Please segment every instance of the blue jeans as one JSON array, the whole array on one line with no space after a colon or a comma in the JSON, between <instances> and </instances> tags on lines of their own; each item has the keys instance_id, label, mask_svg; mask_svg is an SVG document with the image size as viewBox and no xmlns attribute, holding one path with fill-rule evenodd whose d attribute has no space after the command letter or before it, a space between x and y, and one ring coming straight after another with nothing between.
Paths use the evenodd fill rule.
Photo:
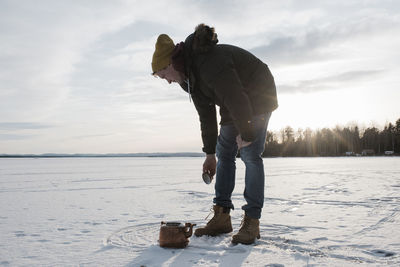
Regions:
<instances>
[{"instance_id":1,"label":"blue jeans","mask_svg":"<svg viewBox=\"0 0 400 267\"><path fill-rule=\"evenodd\" d=\"M264 188L265 180L263 160L261 156L263 152L266 138L266 134L268 123L271 115L271 111L265 114L259 115L253 117L254 126L256 130L256 139L248 146L241 149L240 154L242 160L245 164L246 169L245 174L245 184L244 197L247 204L241 207L245 212L247 216L259 219L261 216L261 212L264 201ZM231 200L231 196L235 186L236 157L238 150L235 136L239 135L238 131L234 125L229 125L222 125L220 129L220 133L217 140L216 153L218 160L217 164L215 190L216 197L214 199L214 203L220 206L234 208L233 204Z\"/></svg>"}]
</instances>

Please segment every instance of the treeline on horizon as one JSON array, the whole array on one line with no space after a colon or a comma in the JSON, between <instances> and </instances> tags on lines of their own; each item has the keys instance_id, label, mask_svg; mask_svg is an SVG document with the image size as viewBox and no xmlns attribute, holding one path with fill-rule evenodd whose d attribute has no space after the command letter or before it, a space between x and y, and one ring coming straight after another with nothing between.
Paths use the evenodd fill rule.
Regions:
<instances>
[{"instance_id":1,"label":"treeline on horizon","mask_svg":"<svg viewBox=\"0 0 400 267\"><path fill-rule=\"evenodd\" d=\"M375 127L371 127L361 130L359 126L355 124L344 127L337 126L333 129L329 128L325 128L316 130L306 129L298 129L296 132L292 127L288 126L278 132L267 131L265 147L263 154L264 157L285 157L330 156L361 155L384 155L386 151L393 151L394 154L400 154L400 118L393 124L388 122L382 130Z\"/></svg>"}]
</instances>

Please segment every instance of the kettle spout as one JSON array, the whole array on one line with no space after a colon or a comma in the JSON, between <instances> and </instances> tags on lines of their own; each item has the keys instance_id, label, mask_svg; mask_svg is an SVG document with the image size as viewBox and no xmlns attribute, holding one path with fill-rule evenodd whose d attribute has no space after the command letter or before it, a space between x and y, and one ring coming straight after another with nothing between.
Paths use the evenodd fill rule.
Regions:
<instances>
[{"instance_id":1,"label":"kettle spout","mask_svg":"<svg viewBox=\"0 0 400 267\"><path fill-rule=\"evenodd\" d=\"M185 226L185 231L184 233L186 238L188 238L192 235L193 231L193 226L196 226L196 224L186 223Z\"/></svg>"}]
</instances>

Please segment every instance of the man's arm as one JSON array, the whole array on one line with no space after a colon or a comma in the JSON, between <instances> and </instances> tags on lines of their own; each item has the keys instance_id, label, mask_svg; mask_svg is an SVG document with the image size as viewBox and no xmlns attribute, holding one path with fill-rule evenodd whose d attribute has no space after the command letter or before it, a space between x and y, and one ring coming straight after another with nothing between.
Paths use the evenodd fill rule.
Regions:
<instances>
[{"instance_id":1,"label":"man's arm","mask_svg":"<svg viewBox=\"0 0 400 267\"><path fill-rule=\"evenodd\" d=\"M212 177L216 172L216 164L215 151L217 140L218 133L218 129L216 113L216 109L214 104L208 104L207 101L203 101L194 95L192 98L199 116L201 128L201 132L203 144L203 151L207 154L205 160L203 164L203 173L208 173Z\"/></svg>"},{"instance_id":2,"label":"man's arm","mask_svg":"<svg viewBox=\"0 0 400 267\"><path fill-rule=\"evenodd\" d=\"M216 109L214 104L210 104L193 94L192 98L196 109L199 115L200 124L201 128L201 133L203 144L203 151L207 154L215 154L216 142L217 144L218 129L216 113Z\"/></svg>"}]
</instances>

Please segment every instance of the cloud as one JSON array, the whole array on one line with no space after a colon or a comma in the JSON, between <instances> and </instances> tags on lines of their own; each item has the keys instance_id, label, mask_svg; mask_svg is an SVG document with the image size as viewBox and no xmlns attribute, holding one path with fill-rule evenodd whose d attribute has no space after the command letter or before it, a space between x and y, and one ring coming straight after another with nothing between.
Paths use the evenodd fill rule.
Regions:
<instances>
[{"instance_id":1,"label":"cloud","mask_svg":"<svg viewBox=\"0 0 400 267\"><path fill-rule=\"evenodd\" d=\"M36 136L37 135L28 135L12 134L1 134L0 132L0 141L6 141L19 140L23 140L32 138Z\"/></svg>"},{"instance_id":2,"label":"cloud","mask_svg":"<svg viewBox=\"0 0 400 267\"><path fill-rule=\"evenodd\" d=\"M28 130L35 129L42 129L54 127L53 125L39 123L29 122L0 122L0 130L25 130L30 129Z\"/></svg>"},{"instance_id":3,"label":"cloud","mask_svg":"<svg viewBox=\"0 0 400 267\"><path fill-rule=\"evenodd\" d=\"M70 93L70 88L71 75L87 50L101 35L120 28L132 22L132 18L128 15L129 11L123 3L116 4L105 1L98 1L93 9L89 3L77 5L64 1L55 2L51 1L42 1L41 3L2 1L0 7L0 67L2 71L0 75L0 96L4 102L0 107L0 116L13 120L43 120L67 99Z\"/></svg>"},{"instance_id":4,"label":"cloud","mask_svg":"<svg viewBox=\"0 0 400 267\"><path fill-rule=\"evenodd\" d=\"M384 70L359 70L353 71L345 72L326 77L310 80L304 80L298 81L295 85L291 85L287 84L277 85L277 89L279 93L283 94L288 93L312 93L320 91L341 89L344 88L350 84L366 81L376 77L384 73Z\"/></svg>"},{"instance_id":5,"label":"cloud","mask_svg":"<svg viewBox=\"0 0 400 267\"><path fill-rule=\"evenodd\" d=\"M100 137L110 136L114 134L111 133L107 133L103 134L91 134L75 136L70 137L70 139L90 139Z\"/></svg>"},{"instance_id":6,"label":"cloud","mask_svg":"<svg viewBox=\"0 0 400 267\"><path fill-rule=\"evenodd\" d=\"M51 128L55 128L55 125L32 122L0 122L0 129L3 133L0 132L0 141L20 140L24 140L34 138L39 136L39 131L42 135L44 132L39 130L45 130Z\"/></svg>"},{"instance_id":7,"label":"cloud","mask_svg":"<svg viewBox=\"0 0 400 267\"><path fill-rule=\"evenodd\" d=\"M378 12L375 14L356 14L352 17L337 21L325 23L321 25L310 25L299 31L295 31L288 33L274 33L270 35L270 39L266 40L267 44L253 47L250 50L251 52L275 66L280 66L301 64L343 58L342 53L347 51L342 46L349 42L357 43L361 47L368 47L371 37L379 38L378 36L397 29L400 23L398 15L390 15L384 16ZM268 32L259 35L268 36Z\"/></svg>"},{"instance_id":8,"label":"cloud","mask_svg":"<svg viewBox=\"0 0 400 267\"><path fill-rule=\"evenodd\" d=\"M55 149L65 150L84 149L93 149L106 152L126 149L131 140L139 140L138 145L154 143L154 136L184 143L189 133L198 137L197 114L186 93L176 85L172 86L150 76L151 68L150 62L157 36L161 33L167 33L178 43L193 31L196 25L203 22L215 27L221 43L233 44L250 50L270 65L277 82L279 93L310 92L329 90L363 82L370 77L378 78L376 82L381 82L380 74L397 85L398 55L399 4L389 0L371 1L340 0L332 2L312 0L300 2L291 0L273 1L185 1L181 0L152 2L147 1L105 0L76 2L43 0L39 2L2 0L0 6L0 112L2 140L28 139L17 143L3 141L0 146L10 152L18 150L28 152L32 149L39 153ZM28 136L41 133L32 143ZM108 135L111 128L113 132L126 135ZM187 127L176 131L176 125ZM377 58L369 61L361 60L370 57ZM119 142L124 145L115 146Z\"/></svg>"}]
</instances>

